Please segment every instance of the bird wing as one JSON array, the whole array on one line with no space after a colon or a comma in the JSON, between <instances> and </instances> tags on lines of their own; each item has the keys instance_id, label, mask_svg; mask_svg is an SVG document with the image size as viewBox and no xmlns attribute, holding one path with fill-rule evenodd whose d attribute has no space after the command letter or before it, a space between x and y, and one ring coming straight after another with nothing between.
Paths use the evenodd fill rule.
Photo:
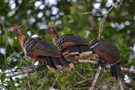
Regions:
<instances>
[{"instance_id":1,"label":"bird wing","mask_svg":"<svg viewBox=\"0 0 135 90\"><path fill-rule=\"evenodd\" d=\"M110 42L106 40L105 40L101 42L94 48L94 52L97 54L103 59L107 62L111 64L118 62L120 59L120 54L117 48Z\"/></svg>"},{"instance_id":2,"label":"bird wing","mask_svg":"<svg viewBox=\"0 0 135 90\"><path fill-rule=\"evenodd\" d=\"M41 39L37 37L36 38L32 38L25 43L24 45L28 56L47 56L56 57L60 57L61 56L58 50L55 46L56 45L54 45L50 42L47 40Z\"/></svg>"},{"instance_id":3,"label":"bird wing","mask_svg":"<svg viewBox=\"0 0 135 90\"><path fill-rule=\"evenodd\" d=\"M72 34L67 34L69 35L64 35L60 37L56 40L56 44L58 48L59 46L60 50L61 48L64 49L70 46L77 45L88 45L88 41L85 39L79 36L76 36Z\"/></svg>"}]
</instances>

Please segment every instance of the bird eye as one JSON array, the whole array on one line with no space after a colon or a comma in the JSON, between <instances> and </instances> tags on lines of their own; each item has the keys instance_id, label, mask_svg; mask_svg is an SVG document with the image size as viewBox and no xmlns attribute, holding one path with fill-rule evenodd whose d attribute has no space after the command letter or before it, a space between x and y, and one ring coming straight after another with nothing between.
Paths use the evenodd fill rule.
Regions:
<instances>
[{"instance_id":1,"label":"bird eye","mask_svg":"<svg viewBox=\"0 0 135 90\"><path fill-rule=\"evenodd\" d=\"M16 31L19 31L19 29L16 29Z\"/></svg>"}]
</instances>

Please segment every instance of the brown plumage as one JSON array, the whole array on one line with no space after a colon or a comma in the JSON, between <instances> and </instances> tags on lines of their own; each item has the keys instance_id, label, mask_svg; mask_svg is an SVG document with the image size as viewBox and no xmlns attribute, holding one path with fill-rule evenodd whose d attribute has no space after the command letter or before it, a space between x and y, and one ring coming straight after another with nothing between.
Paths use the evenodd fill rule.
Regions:
<instances>
[{"instance_id":1,"label":"brown plumage","mask_svg":"<svg viewBox=\"0 0 135 90\"><path fill-rule=\"evenodd\" d=\"M68 57L72 57L81 58L86 56L90 56L92 53L89 48L88 44L89 44L87 40L79 36L76 36L72 34L62 35L64 36L58 36L58 34L57 34L55 26L51 24L46 31L46 33L50 35L53 41L53 42L61 52L62 54L63 55Z\"/></svg>"},{"instance_id":2,"label":"brown plumage","mask_svg":"<svg viewBox=\"0 0 135 90\"><path fill-rule=\"evenodd\" d=\"M13 34L17 36L19 40L21 46L23 50L26 57L30 57L34 60L37 61L35 60L40 60L46 64L49 70L51 70L53 72L57 72L57 69L60 68L64 68L66 70L70 71L71 69L72 67L73 69L73 64L67 61L66 60L60 53L58 49L55 47L56 46L47 40L43 39L42 39L38 37L27 39L25 34L22 31L20 26L16 25L14 25L14 30Z\"/></svg>"},{"instance_id":3,"label":"brown plumage","mask_svg":"<svg viewBox=\"0 0 135 90\"><path fill-rule=\"evenodd\" d=\"M123 78L121 71L120 64L119 66L120 62L120 54L116 46L115 47L112 43L107 40L100 38L96 38L89 43L90 48L93 52L94 53L98 55L99 55L100 59L103 60L108 63L111 64L111 70L110 68L112 76L116 79L118 79L118 77Z\"/></svg>"}]
</instances>

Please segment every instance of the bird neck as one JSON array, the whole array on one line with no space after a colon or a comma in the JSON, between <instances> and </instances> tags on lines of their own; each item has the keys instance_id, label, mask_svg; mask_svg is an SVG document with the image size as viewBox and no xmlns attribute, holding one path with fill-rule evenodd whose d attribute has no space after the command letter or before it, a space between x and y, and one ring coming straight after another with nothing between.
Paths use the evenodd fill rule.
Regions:
<instances>
[{"instance_id":1,"label":"bird neck","mask_svg":"<svg viewBox=\"0 0 135 90\"><path fill-rule=\"evenodd\" d=\"M56 45L56 41L58 37L58 34L51 33L50 35L52 39L54 44Z\"/></svg>"},{"instance_id":2,"label":"bird neck","mask_svg":"<svg viewBox=\"0 0 135 90\"><path fill-rule=\"evenodd\" d=\"M21 46L21 47L25 53L25 51L24 44L27 39L25 34L22 34L18 35L19 42Z\"/></svg>"}]
</instances>

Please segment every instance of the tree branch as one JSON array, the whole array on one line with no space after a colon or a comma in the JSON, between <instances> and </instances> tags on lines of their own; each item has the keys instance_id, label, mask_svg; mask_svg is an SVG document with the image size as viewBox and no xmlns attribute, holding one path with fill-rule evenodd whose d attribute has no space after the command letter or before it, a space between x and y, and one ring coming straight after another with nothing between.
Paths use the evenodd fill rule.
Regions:
<instances>
[{"instance_id":1,"label":"tree branch","mask_svg":"<svg viewBox=\"0 0 135 90\"><path fill-rule=\"evenodd\" d=\"M121 79L119 79L118 82L119 82L120 90L124 90L123 85Z\"/></svg>"},{"instance_id":2,"label":"tree branch","mask_svg":"<svg viewBox=\"0 0 135 90\"><path fill-rule=\"evenodd\" d=\"M122 17L108 16L107 16L106 20L111 21L109 20L114 20L119 21L117 20L124 21L131 21L131 22L135 21L134 18L130 18ZM95 14L91 12L87 12L82 14L89 14L89 16L91 16L95 18L103 18L104 15L95 15Z\"/></svg>"},{"instance_id":3,"label":"tree branch","mask_svg":"<svg viewBox=\"0 0 135 90\"><path fill-rule=\"evenodd\" d=\"M83 63L87 64L85 63L90 64L98 64L98 62L97 61L87 60L78 60L78 63ZM135 70L129 68L121 67L122 71L128 73L135 74ZM110 69L110 65L106 65L106 69Z\"/></svg>"},{"instance_id":4,"label":"tree branch","mask_svg":"<svg viewBox=\"0 0 135 90\"><path fill-rule=\"evenodd\" d=\"M108 16L107 19L108 21L112 20L116 20L117 22L117 20L124 21L135 21L134 19L130 19L125 17L118 17L112 16ZM91 14L90 15L96 18L100 18L99 17L103 18L103 16L95 16Z\"/></svg>"},{"instance_id":5,"label":"tree branch","mask_svg":"<svg viewBox=\"0 0 135 90\"><path fill-rule=\"evenodd\" d=\"M97 72L93 82L92 81L92 86L87 90L94 90L94 87L100 74L100 72L102 69L102 67L100 65L97 70Z\"/></svg>"},{"instance_id":6,"label":"tree branch","mask_svg":"<svg viewBox=\"0 0 135 90\"><path fill-rule=\"evenodd\" d=\"M46 68L43 64L43 66L38 67L35 69L29 69L18 72L12 72L8 74L6 74L6 78L14 77L17 76L28 73L34 73L36 71L41 71L45 69ZM97 61L87 60L79 60L72 62L75 64L94 64L95 65L99 63ZM135 70L129 68L121 67L122 71L127 73L134 74L135 74ZM106 65L106 69L110 69L110 65Z\"/></svg>"},{"instance_id":7,"label":"tree branch","mask_svg":"<svg viewBox=\"0 0 135 90\"><path fill-rule=\"evenodd\" d=\"M103 30L104 24L109 13L120 1L118 1L105 13L102 19L100 24L98 37L100 38Z\"/></svg>"},{"instance_id":8,"label":"tree branch","mask_svg":"<svg viewBox=\"0 0 135 90\"><path fill-rule=\"evenodd\" d=\"M37 71L41 71L45 69L47 67L44 65L41 66L34 69L27 69L22 71L16 72L12 72L8 74L6 74L6 78L14 77L17 76L28 73L33 73Z\"/></svg>"}]
</instances>

